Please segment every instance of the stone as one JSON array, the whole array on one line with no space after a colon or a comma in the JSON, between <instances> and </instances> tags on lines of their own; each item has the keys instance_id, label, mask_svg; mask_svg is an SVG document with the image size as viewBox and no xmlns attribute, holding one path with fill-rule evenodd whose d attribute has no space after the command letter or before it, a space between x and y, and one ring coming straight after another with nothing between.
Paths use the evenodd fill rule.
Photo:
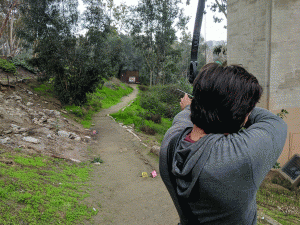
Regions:
<instances>
[{"instance_id":1,"label":"stone","mask_svg":"<svg viewBox=\"0 0 300 225\"><path fill-rule=\"evenodd\" d=\"M7 130L2 132L5 134L11 134L12 132L12 130Z\"/></svg>"},{"instance_id":2,"label":"stone","mask_svg":"<svg viewBox=\"0 0 300 225\"><path fill-rule=\"evenodd\" d=\"M29 102L28 101L26 105L29 106L35 105L33 103Z\"/></svg>"},{"instance_id":3,"label":"stone","mask_svg":"<svg viewBox=\"0 0 300 225\"><path fill-rule=\"evenodd\" d=\"M69 138L70 134L69 132L61 130L62 131L58 131L58 134L59 136Z\"/></svg>"},{"instance_id":4,"label":"stone","mask_svg":"<svg viewBox=\"0 0 300 225\"><path fill-rule=\"evenodd\" d=\"M23 99L21 97L16 95L15 98L16 101L21 101Z\"/></svg>"},{"instance_id":5,"label":"stone","mask_svg":"<svg viewBox=\"0 0 300 225\"><path fill-rule=\"evenodd\" d=\"M32 92L28 90L28 94L30 95L34 95L33 94Z\"/></svg>"},{"instance_id":6,"label":"stone","mask_svg":"<svg viewBox=\"0 0 300 225\"><path fill-rule=\"evenodd\" d=\"M71 131L69 137L70 139L74 139L78 136L74 133L71 133Z\"/></svg>"},{"instance_id":7,"label":"stone","mask_svg":"<svg viewBox=\"0 0 300 225\"><path fill-rule=\"evenodd\" d=\"M48 134L47 137L48 139L52 139L52 138L51 134Z\"/></svg>"},{"instance_id":8,"label":"stone","mask_svg":"<svg viewBox=\"0 0 300 225\"><path fill-rule=\"evenodd\" d=\"M82 161L79 160L70 158L71 161L79 163Z\"/></svg>"},{"instance_id":9,"label":"stone","mask_svg":"<svg viewBox=\"0 0 300 225\"><path fill-rule=\"evenodd\" d=\"M149 151L156 155L158 156L160 151L160 146L154 146L156 145L152 146L151 150Z\"/></svg>"},{"instance_id":10,"label":"stone","mask_svg":"<svg viewBox=\"0 0 300 225\"><path fill-rule=\"evenodd\" d=\"M43 123L43 122L47 122L48 117L46 116L42 116L42 117L39 121Z\"/></svg>"},{"instance_id":11,"label":"stone","mask_svg":"<svg viewBox=\"0 0 300 225\"><path fill-rule=\"evenodd\" d=\"M85 138L90 139L92 138L88 136L84 136L86 137Z\"/></svg>"},{"instance_id":12,"label":"stone","mask_svg":"<svg viewBox=\"0 0 300 225\"><path fill-rule=\"evenodd\" d=\"M11 140L8 136L7 138L1 139L0 140L1 145L2 144L6 144Z\"/></svg>"},{"instance_id":13,"label":"stone","mask_svg":"<svg viewBox=\"0 0 300 225\"><path fill-rule=\"evenodd\" d=\"M37 144L40 143L40 140L32 137L23 137L22 139L27 142L33 143Z\"/></svg>"},{"instance_id":14,"label":"stone","mask_svg":"<svg viewBox=\"0 0 300 225\"><path fill-rule=\"evenodd\" d=\"M75 141L81 141L81 137L77 137L76 136Z\"/></svg>"},{"instance_id":15,"label":"stone","mask_svg":"<svg viewBox=\"0 0 300 225\"><path fill-rule=\"evenodd\" d=\"M14 129L19 129L20 127L20 126L13 124L11 124L11 127Z\"/></svg>"}]
</instances>

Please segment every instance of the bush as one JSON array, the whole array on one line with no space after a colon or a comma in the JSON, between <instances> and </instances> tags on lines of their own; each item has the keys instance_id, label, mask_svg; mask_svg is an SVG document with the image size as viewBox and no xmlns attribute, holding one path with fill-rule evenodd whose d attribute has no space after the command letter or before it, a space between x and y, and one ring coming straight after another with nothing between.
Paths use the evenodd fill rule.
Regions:
<instances>
[{"instance_id":1,"label":"bush","mask_svg":"<svg viewBox=\"0 0 300 225\"><path fill-rule=\"evenodd\" d=\"M149 88L148 87L143 85L139 85L138 87L141 91L145 92L143 91L148 91Z\"/></svg>"},{"instance_id":2,"label":"bush","mask_svg":"<svg viewBox=\"0 0 300 225\"><path fill-rule=\"evenodd\" d=\"M28 64L27 60L20 58L16 58L16 57L11 60L11 61L15 66L20 67L21 67L26 70L32 73L37 73L38 71L33 68L33 67Z\"/></svg>"},{"instance_id":3,"label":"bush","mask_svg":"<svg viewBox=\"0 0 300 225\"><path fill-rule=\"evenodd\" d=\"M147 113L144 118L148 120L150 120L154 122L155 123L160 124L161 122L161 116L158 114L154 114L156 115L149 113Z\"/></svg>"},{"instance_id":4,"label":"bush","mask_svg":"<svg viewBox=\"0 0 300 225\"><path fill-rule=\"evenodd\" d=\"M156 131L148 126L146 125L144 125L140 127L140 130L147 134L151 135L155 135L156 133Z\"/></svg>"},{"instance_id":5,"label":"bush","mask_svg":"<svg viewBox=\"0 0 300 225\"><path fill-rule=\"evenodd\" d=\"M15 74L16 72L16 66L12 63L8 62L7 60L3 59L0 58L0 69L1 69L5 72L11 73Z\"/></svg>"}]
</instances>

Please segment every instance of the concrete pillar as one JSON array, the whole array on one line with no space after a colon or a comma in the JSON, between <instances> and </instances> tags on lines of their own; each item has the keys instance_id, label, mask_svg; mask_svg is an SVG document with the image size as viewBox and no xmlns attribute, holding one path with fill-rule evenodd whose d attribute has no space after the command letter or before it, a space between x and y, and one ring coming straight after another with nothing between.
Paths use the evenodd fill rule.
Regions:
<instances>
[{"instance_id":1,"label":"concrete pillar","mask_svg":"<svg viewBox=\"0 0 300 225\"><path fill-rule=\"evenodd\" d=\"M227 54L228 64L241 64L251 73L257 77L264 90L264 93L258 106L269 110L276 114L283 108L290 112L285 120L288 125L288 138L283 152L278 161L283 165L295 153L300 153L300 112L300 12L300 0L228 0L228 21Z\"/></svg>"}]
</instances>

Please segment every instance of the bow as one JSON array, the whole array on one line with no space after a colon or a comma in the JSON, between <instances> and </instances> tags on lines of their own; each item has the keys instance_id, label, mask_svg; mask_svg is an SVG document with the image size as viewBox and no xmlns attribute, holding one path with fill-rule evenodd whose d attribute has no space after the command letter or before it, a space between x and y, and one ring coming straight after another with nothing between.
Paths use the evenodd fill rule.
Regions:
<instances>
[{"instance_id":1,"label":"bow","mask_svg":"<svg viewBox=\"0 0 300 225\"><path fill-rule=\"evenodd\" d=\"M191 57L189 76L189 81L192 85L195 79L197 75L197 68L198 64L197 60L198 54L198 50L200 38L200 33L204 11L205 5L205 0L199 0L198 4L197 11L194 28L193 38L192 42Z\"/></svg>"}]
</instances>

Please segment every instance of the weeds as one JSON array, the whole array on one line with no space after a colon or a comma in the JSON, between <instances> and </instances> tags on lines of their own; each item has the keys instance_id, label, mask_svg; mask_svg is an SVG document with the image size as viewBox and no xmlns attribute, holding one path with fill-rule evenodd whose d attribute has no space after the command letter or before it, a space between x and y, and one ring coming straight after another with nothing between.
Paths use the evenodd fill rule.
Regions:
<instances>
[{"instance_id":1,"label":"weeds","mask_svg":"<svg viewBox=\"0 0 300 225\"><path fill-rule=\"evenodd\" d=\"M91 163L103 163L103 161L99 156L98 158L94 158L92 162L91 160Z\"/></svg>"},{"instance_id":2,"label":"weeds","mask_svg":"<svg viewBox=\"0 0 300 225\"><path fill-rule=\"evenodd\" d=\"M6 153L1 157L10 158L16 163L13 167L0 162L0 169L1 173L0 180L0 224L72 224L77 223L85 219L89 219L93 215L98 214L92 209L78 202L89 195L83 194L80 188L88 179L91 168L86 164L69 164L62 160L45 157L38 157L22 155L13 156L10 154Z\"/></svg>"}]
</instances>

